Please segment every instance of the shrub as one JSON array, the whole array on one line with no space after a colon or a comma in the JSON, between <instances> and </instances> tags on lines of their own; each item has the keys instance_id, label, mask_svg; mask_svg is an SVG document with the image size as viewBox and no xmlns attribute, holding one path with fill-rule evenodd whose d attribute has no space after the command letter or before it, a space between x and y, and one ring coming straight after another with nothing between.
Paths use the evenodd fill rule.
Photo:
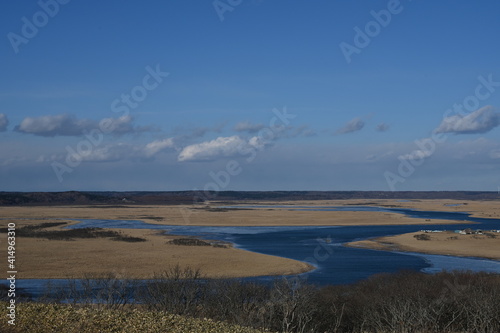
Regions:
<instances>
[{"instance_id":1,"label":"shrub","mask_svg":"<svg viewBox=\"0 0 500 333\"><path fill-rule=\"evenodd\" d=\"M190 246L208 246L212 245L210 243L199 239L193 238L178 238L173 240L169 242L175 245Z\"/></svg>"},{"instance_id":2,"label":"shrub","mask_svg":"<svg viewBox=\"0 0 500 333\"><path fill-rule=\"evenodd\" d=\"M19 237L42 238L53 240L64 240L68 241L80 238L80 239L93 238L110 238L115 241L138 242L147 241L144 238L128 236L116 231L103 229L104 228L81 228L75 229L53 230L45 230L46 228L64 225L67 223L65 222L59 222L55 223L43 223L35 225L30 225L21 227L16 230L16 235Z\"/></svg>"},{"instance_id":3,"label":"shrub","mask_svg":"<svg viewBox=\"0 0 500 333\"><path fill-rule=\"evenodd\" d=\"M420 234L412 236L418 240L431 240L431 239L430 235L426 234Z\"/></svg>"},{"instance_id":4,"label":"shrub","mask_svg":"<svg viewBox=\"0 0 500 333\"><path fill-rule=\"evenodd\" d=\"M263 284L224 279L206 279L198 269L182 268L178 265L166 270L140 286L134 281L121 279L115 275L92 277L84 281L78 289L76 285L65 289L75 306L80 305L100 309L111 316L110 309L119 310L124 313L130 309L140 307L152 313L165 313L223 321L231 324L282 332L331 332L335 333L344 332L362 333L375 332L469 332L496 333L500 331L500 274L463 272L443 272L432 275L410 271L406 271L395 274L379 274L354 284L322 287L315 287L298 278L277 278L273 284ZM39 317L42 323L46 321L53 325L54 318L48 319L46 312L40 312ZM122 332L107 322L103 322L102 333L111 326L117 332ZM152 323L146 327L146 331L155 331L156 326ZM193 330L193 332L225 332L216 330Z\"/></svg>"}]
</instances>

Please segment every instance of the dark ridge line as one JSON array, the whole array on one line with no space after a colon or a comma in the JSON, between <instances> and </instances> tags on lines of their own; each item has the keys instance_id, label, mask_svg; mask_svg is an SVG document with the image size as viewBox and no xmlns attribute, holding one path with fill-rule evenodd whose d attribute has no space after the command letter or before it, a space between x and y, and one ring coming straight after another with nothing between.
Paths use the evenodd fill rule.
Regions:
<instances>
[{"instance_id":1,"label":"dark ridge line","mask_svg":"<svg viewBox=\"0 0 500 333\"><path fill-rule=\"evenodd\" d=\"M465 200L500 200L500 194L496 192L480 191L400 191L396 192L386 191L230 191L210 192L188 191L68 191L66 192L0 192L0 206L40 206L71 205L105 207L113 204L116 208L134 205L163 205L198 204L208 201L222 203L248 201L272 201L325 200L372 199L388 199L411 200L434 199Z\"/></svg>"}]
</instances>

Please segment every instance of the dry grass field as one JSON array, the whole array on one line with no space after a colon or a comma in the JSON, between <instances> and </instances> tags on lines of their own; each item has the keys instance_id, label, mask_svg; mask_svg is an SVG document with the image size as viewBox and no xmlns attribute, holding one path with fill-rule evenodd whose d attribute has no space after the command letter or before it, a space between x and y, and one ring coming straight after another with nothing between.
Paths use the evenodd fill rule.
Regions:
<instances>
[{"instance_id":1,"label":"dry grass field","mask_svg":"<svg viewBox=\"0 0 500 333\"><path fill-rule=\"evenodd\" d=\"M452 231L435 233L424 233L430 238L427 240L418 240L415 236L421 235L423 232L409 233L387 237L382 237L370 240L366 240L348 243L349 246L394 251L405 251L458 256L469 257L479 257L500 260L500 233L486 233L482 235L466 235L458 234Z\"/></svg>"},{"instance_id":2,"label":"dry grass field","mask_svg":"<svg viewBox=\"0 0 500 333\"><path fill-rule=\"evenodd\" d=\"M125 229L120 231L125 235L143 238L147 241L133 243L113 240L106 238L63 240L51 240L40 238L18 237L16 249L19 278L56 278L79 277L88 274L98 274L106 272L115 272L127 277L145 278L177 264L199 268L209 277L233 277L269 275L295 274L312 269L309 265L298 261L272 256L259 254L233 248L221 248L210 246L182 246L169 243L175 236L164 235L152 230L137 230ZM116 219L139 220L155 224L174 225L225 226L245 226L338 225L373 225L458 223L454 221L415 219L394 213L374 212L293 211L286 208L271 207L274 202L260 202L255 204L270 205L264 208L227 210L217 208L217 204L194 206L138 206L130 205L108 206L70 206L48 207L44 206L0 207L3 228L12 220L19 227L63 220L69 224L77 222L67 219ZM338 206L343 205L367 205L448 211L469 211L476 216L500 218L500 210L494 202L458 202L447 200L417 200L406 202L391 200L344 200L340 201L298 201L282 203L278 205ZM486 256L480 250L473 255ZM460 206L446 206L450 204L460 204ZM2 251L0 259L7 255Z\"/></svg>"},{"instance_id":3,"label":"dry grass field","mask_svg":"<svg viewBox=\"0 0 500 333\"><path fill-rule=\"evenodd\" d=\"M116 206L58 206L52 207L40 206L0 207L0 216L8 218L42 218L117 219L140 220L150 223L170 225L229 226L275 226L308 225L312 226L325 225L383 225L406 224L456 224L456 221L435 220L429 221L422 219L411 218L395 213L376 212L318 211L295 211L285 208L275 208L276 202L257 202L249 205L268 205L268 208L248 209L234 209L230 210L218 209L216 204L194 206L190 205L164 206L157 205L145 206L124 205ZM445 206L447 204L456 204L456 202L447 200L437 200L402 202L395 200L341 200L337 201L304 201L280 202L279 205L302 206L329 206L362 205L413 208L419 210L454 211L469 211L478 216L500 218L500 209L495 202L470 202L466 205L453 207Z\"/></svg>"},{"instance_id":4,"label":"dry grass field","mask_svg":"<svg viewBox=\"0 0 500 333\"><path fill-rule=\"evenodd\" d=\"M178 264L184 267L198 268L209 277L234 277L268 275L297 274L312 269L309 265L295 260L260 254L229 247L173 245L170 240L181 237L166 235L155 230L119 229L112 229L118 231L124 235L142 238L144 242L132 242L118 241L107 238L98 238L66 240L58 240L39 238L16 237L16 261L19 278L78 278L110 272L129 278L150 278L154 275ZM39 220L14 220L17 226L40 224Z\"/></svg>"}]
</instances>

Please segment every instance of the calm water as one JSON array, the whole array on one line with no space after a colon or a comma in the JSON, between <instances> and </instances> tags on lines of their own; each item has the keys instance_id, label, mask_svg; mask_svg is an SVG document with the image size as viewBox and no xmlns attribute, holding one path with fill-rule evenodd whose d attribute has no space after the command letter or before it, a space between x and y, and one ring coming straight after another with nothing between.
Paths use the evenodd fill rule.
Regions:
<instances>
[{"instance_id":1,"label":"calm water","mask_svg":"<svg viewBox=\"0 0 500 333\"><path fill-rule=\"evenodd\" d=\"M359 211L394 212L417 218L454 220L475 222L475 224L439 225L356 226L340 227L209 227L187 226L168 226L149 224L141 221L125 220L82 220L69 228L99 227L104 228L135 228L164 230L172 234L187 235L233 242L236 247L261 253L280 256L308 262L316 266L317 270L304 274L310 282L320 285L331 284L342 284L355 282L377 273L396 272L402 269L418 270L428 272L436 272L441 270L464 269L479 271L500 272L500 261L471 258L464 258L447 256L389 252L343 247L343 243L361 239L418 231L422 229L448 230L463 229L469 227L476 229L500 229L500 220L470 217L468 213L415 211L407 209L372 207L344 207L272 206L233 206L230 208L286 208L291 210L312 211ZM38 289L47 280L18 280L18 286L36 294ZM271 277L260 277L251 279L267 282Z\"/></svg>"}]
</instances>

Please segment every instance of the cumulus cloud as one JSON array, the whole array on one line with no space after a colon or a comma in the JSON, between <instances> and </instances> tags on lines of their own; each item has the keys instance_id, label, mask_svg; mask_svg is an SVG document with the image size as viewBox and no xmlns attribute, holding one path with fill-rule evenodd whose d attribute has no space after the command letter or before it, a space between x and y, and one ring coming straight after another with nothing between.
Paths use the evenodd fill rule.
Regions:
<instances>
[{"instance_id":1,"label":"cumulus cloud","mask_svg":"<svg viewBox=\"0 0 500 333\"><path fill-rule=\"evenodd\" d=\"M263 124L254 124L248 121L238 122L234 127L234 129L237 133L238 132L257 133L258 132L265 127Z\"/></svg>"},{"instance_id":2,"label":"cumulus cloud","mask_svg":"<svg viewBox=\"0 0 500 333\"><path fill-rule=\"evenodd\" d=\"M436 133L472 134L489 132L494 128L500 125L500 114L494 111L493 106L486 106L466 115L454 115L444 118L440 125L435 130Z\"/></svg>"},{"instance_id":3,"label":"cumulus cloud","mask_svg":"<svg viewBox=\"0 0 500 333\"><path fill-rule=\"evenodd\" d=\"M260 136L254 136L249 139L245 139L239 136L232 136L230 137L219 137L213 140L187 146L183 148L178 157L178 161L182 162L187 161L203 161L212 160L223 157L235 156L246 153L250 149L260 150L272 143L265 138Z\"/></svg>"},{"instance_id":4,"label":"cumulus cloud","mask_svg":"<svg viewBox=\"0 0 500 333\"><path fill-rule=\"evenodd\" d=\"M361 118L357 117L348 122L346 125L336 131L335 134L339 135L340 134L345 134L361 130L364 127L365 123Z\"/></svg>"},{"instance_id":5,"label":"cumulus cloud","mask_svg":"<svg viewBox=\"0 0 500 333\"><path fill-rule=\"evenodd\" d=\"M376 130L379 132L385 132L389 130L390 126L388 124L384 123L381 123L376 126Z\"/></svg>"},{"instance_id":6,"label":"cumulus cloud","mask_svg":"<svg viewBox=\"0 0 500 333\"><path fill-rule=\"evenodd\" d=\"M258 135L250 136L243 136L237 135L226 137L219 137L213 140L185 146L181 151L178 157L178 161L203 161L212 160L223 157L235 156L244 154L250 149L257 150L261 150L279 140L284 138L307 137L316 135L316 132L306 125L298 127L285 126L277 127L267 127L261 124L254 124L246 121L238 123L233 129L236 131L252 134L259 133ZM176 142L178 143L177 137Z\"/></svg>"},{"instance_id":7,"label":"cumulus cloud","mask_svg":"<svg viewBox=\"0 0 500 333\"><path fill-rule=\"evenodd\" d=\"M168 138L166 139L157 140L144 144L136 144L124 142L115 142L103 144L96 146L84 151L78 151L74 149L65 153L49 154L40 155L35 161L39 163L45 163L55 161L64 162L69 157L73 160L78 160L82 162L113 162L125 160L138 161L152 161L157 155L170 149L173 150L175 147L173 138Z\"/></svg>"},{"instance_id":8,"label":"cumulus cloud","mask_svg":"<svg viewBox=\"0 0 500 333\"><path fill-rule=\"evenodd\" d=\"M147 144L142 150L143 154L148 158L153 156L160 152L170 148L174 148L174 140L171 138L166 138L168 139L158 140L154 141Z\"/></svg>"},{"instance_id":9,"label":"cumulus cloud","mask_svg":"<svg viewBox=\"0 0 500 333\"><path fill-rule=\"evenodd\" d=\"M27 117L22 121L20 125L16 126L15 130L19 132L41 136L49 137L60 136L75 136L82 135L84 131L88 131L95 128L95 123L86 119L77 119L76 117L66 114L59 115L51 115L36 117Z\"/></svg>"},{"instance_id":10,"label":"cumulus cloud","mask_svg":"<svg viewBox=\"0 0 500 333\"><path fill-rule=\"evenodd\" d=\"M142 127L132 126L133 118L130 116L124 116L116 118L104 118L99 122L87 119L77 119L75 116L67 114L62 114L58 115L49 115L37 117L25 117L22 121L14 130L23 133L46 137L65 136L79 136L94 129L98 129L100 123L105 124L105 128L113 134L119 135L150 131L155 130L151 127Z\"/></svg>"},{"instance_id":11,"label":"cumulus cloud","mask_svg":"<svg viewBox=\"0 0 500 333\"><path fill-rule=\"evenodd\" d=\"M0 114L0 132L6 131L7 127L9 123L9 122L6 115L4 114Z\"/></svg>"},{"instance_id":12,"label":"cumulus cloud","mask_svg":"<svg viewBox=\"0 0 500 333\"><path fill-rule=\"evenodd\" d=\"M178 157L178 161L210 160L219 157L232 156L241 151L242 147L246 145L247 141L238 136L232 136L230 137L219 137L213 140L187 146L180 153Z\"/></svg>"},{"instance_id":13,"label":"cumulus cloud","mask_svg":"<svg viewBox=\"0 0 500 333\"><path fill-rule=\"evenodd\" d=\"M117 118L105 118L101 121L106 123L107 128L109 128L113 134L124 134L128 133L133 132L132 117L128 115L129 116L124 116Z\"/></svg>"}]
</instances>

